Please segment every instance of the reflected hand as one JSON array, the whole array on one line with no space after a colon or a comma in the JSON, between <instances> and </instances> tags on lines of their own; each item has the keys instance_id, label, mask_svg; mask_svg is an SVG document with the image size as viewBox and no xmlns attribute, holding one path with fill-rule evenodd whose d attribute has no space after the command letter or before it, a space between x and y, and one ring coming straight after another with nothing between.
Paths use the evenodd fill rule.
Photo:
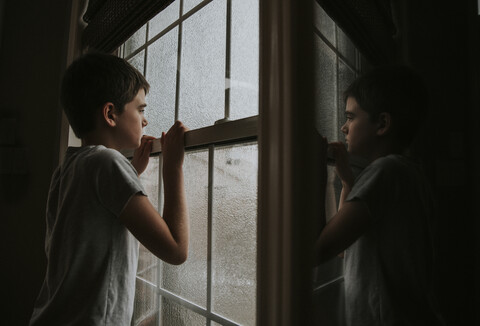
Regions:
<instances>
[{"instance_id":1,"label":"reflected hand","mask_svg":"<svg viewBox=\"0 0 480 326\"><path fill-rule=\"evenodd\" d=\"M318 152L319 176L320 190L322 191L321 198L325 198L325 192L327 180L327 155L328 143L327 138L322 136L318 133L315 133L315 145L318 146Z\"/></svg>"},{"instance_id":2,"label":"reflected hand","mask_svg":"<svg viewBox=\"0 0 480 326\"><path fill-rule=\"evenodd\" d=\"M144 135L142 137L140 146L134 151L133 159L132 159L131 163L137 171L138 175L141 175L145 170L148 165L150 153L152 152L153 141L155 137Z\"/></svg>"},{"instance_id":3,"label":"reflected hand","mask_svg":"<svg viewBox=\"0 0 480 326\"><path fill-rule=\"evenodd\" d=\"M354 176L349 164L348 154L344 143L340 142L333 142L328 145L328 150L332 155L335 161L335 171L337 175L341 180L344 187L349 187L349 188L353 187L354 181Z\"/></svg>"}]
</instances>

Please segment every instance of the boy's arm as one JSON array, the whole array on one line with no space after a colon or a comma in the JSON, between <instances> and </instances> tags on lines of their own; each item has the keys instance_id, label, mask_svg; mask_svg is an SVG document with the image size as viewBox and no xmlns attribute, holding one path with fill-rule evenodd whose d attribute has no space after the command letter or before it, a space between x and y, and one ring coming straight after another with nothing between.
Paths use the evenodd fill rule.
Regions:
<instances>
[{"instance_id":1,"label":"boy's arm","mask_svg":"<svg viewBox=\"0 0 480 326\"><path fill-rule=\"evenodd\" d=\"M337 175L340 179L342 183L342 189L340 197L338 211L342 208L344 202L351 190L353 186L354 182L354 177L349 163L348 156L346 149L344 144L340 142L334 142L329 144L329 148L335 160L335 171Z\"/></svg>"},{"instance_id":2,"label":"boy's arm","mask_svg":"<svg viewBox=\"0 0 480 326\"><path fill-rule=\"evenodd\" d=\"M142 195L134 195L127 204L120 216L121 220L134 236L149 250L159 258L171 264L181 264L186 260L188 252L189 224L187 211L182 167L184 154L184 134L186 129L179 121L166 133L162 135L163 170L165 194L164 214L163 219L150 202L148 198Z\"/></svg>"},{"instance_id":3,"label":"boy's arm","mask_svg":"<svg viewBox=\"0 0 480 326\"><path fill-rule=\"evenodd\" d=\"M342 207L337 213L323 229L315 244L316 263L322 263L334 257L345 250L361 236L367 229L371 222L371 217L367 205L362 201L347 201L349 202L344 202Z\"/></svg>"},{"instance_id":4,"label":"boy's arm","mask_svg":"<svg viewBox=\"0 0 480 326\"><path fill-rule=\"evenodd\" d=\"M328 150L331 152L335 160L335 170L342 183L342 189L339 204L338 212L322 230L315 244L316 263L322 263L338 255L343 256L344 250L348 248L360 235L364 233L370 222L370 215L367 207L362 201L347 202L345 201L353 186L354 182L353 174L348 161L348 156L344 143L335 142L329 144Z\"/></svg>"}]
</instances>

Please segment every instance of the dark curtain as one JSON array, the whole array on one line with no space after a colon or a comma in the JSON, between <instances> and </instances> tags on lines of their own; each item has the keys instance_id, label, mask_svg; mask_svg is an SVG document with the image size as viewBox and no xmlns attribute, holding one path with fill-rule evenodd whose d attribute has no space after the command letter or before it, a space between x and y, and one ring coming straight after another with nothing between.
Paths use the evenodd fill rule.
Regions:
<instances>
[{"instance_id":1,"label":"dark curtain","mask_svg":"<svg viewBox=\"0 0 480 326\"><path fill-rule=\"evenodd\" d=\"M83 33L82 38L82 46L84 50L96 50L111 53L130 37L133 33L170 4L174 0L89 0L88 7L82 19L88 24Z\"/></svg>"},{"instance_id":2,"label":"dark curtain","mask_svg":"<svg viewBox=\"0 0 480 326\"><path fill-rule=\"evenodd\" d=\"M330 16L335 20L337 24L351 39L369 62L375 65L390 63L395 60L396 46L395 36L397 30L394 22L390 0L316 0Z\"/></svg>"}]
</instances>

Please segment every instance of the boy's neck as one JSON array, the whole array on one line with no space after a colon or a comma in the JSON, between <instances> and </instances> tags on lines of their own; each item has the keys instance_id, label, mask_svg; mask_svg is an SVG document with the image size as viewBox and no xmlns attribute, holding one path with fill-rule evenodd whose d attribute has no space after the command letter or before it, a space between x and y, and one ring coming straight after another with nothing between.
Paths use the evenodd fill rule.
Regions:
<instances>
[{"instance_id":1,"label":"boy's neck","mask_svg":"<svg viewBox=\"0 0 480 326\"><path fill-rule=\"evenodd\" d=\"M403 152L394 146L389 142L382 142L376 145L375 149L371 151L366 159L367 159L370 164L372 162L379 158L387 156L393 154L400 154L400 156Z\"/></svg>"},{"instance_id":2,"label":"boy's neck","mask_svg":"<svg viewBox=\"0 0 480 326\"><path fill-rule=\"evenodd\" d=\"M93 131L89 133L86 136L81 139L82 147L87 146L98 145L102 145L108 148L110 148L120 150L117 147L110 134L98 131Z\"/></svg>"}]
</instances>

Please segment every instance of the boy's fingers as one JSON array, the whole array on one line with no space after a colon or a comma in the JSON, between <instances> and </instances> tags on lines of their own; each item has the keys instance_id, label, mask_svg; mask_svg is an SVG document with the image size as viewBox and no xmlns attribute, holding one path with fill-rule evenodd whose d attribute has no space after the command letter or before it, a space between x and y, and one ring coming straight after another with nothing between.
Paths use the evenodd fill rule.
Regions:
<instances>
[{"instance_id":1,"label":"boy's fingers","mask_svg":"<svg viewBox=\"0 0 480 326\"><path fill-rule=\"evenodd\" d=\"M153 142L152 140L148 140L145 145L145 149L143 153L142 153L145 157L149 157L149 156L152 151L153 146Z\"/></svg>"},{"instance_id":2,"label":"boy's fingers","mask_svg":"<svg viewBox=\"0 0 480 326\"><path fill-rule=\"evenodd\" d=\"M157 139L155 137L147 135L143 135L142 137L142 141L145 140L145 141L150 140L152 140Z\"/></svg>"},{"instance_id":3,"label":"boy's fingers","mask_svg":"<svg viewBox=\"0 0 480 326\"><path fill-rule=\"evenodd\" d=\"M149 140L145 140L144 144L143 142L142 150L142 154L145 155L149 154L151 147L151 142L153 141Z\"/></svg>"}]
</instances>

